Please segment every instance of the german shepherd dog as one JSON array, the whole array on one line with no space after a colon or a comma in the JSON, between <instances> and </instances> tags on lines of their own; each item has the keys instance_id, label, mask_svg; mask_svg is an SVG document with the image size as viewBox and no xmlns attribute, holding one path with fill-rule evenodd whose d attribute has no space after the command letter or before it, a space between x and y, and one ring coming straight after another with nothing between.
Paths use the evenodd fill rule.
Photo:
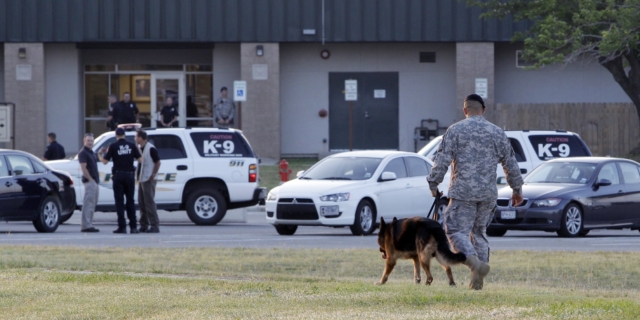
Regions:
<instances>
[{"instance_id":1,"label":"german shepherd dog","mask_svg":"<svg viewBox=\"0 0 640 320\"><path fill-rule=\"evenodd\" d=\"M426 285L430 285L433 279L430 269L430 260L434 256L445 270L448 277L450 286L455 286L451 266L466 261L466 256L462 253L454 253L450 250L448 240L442 227L439 223L431 219L419 217L398 220L394 216L392 222L388 224L381 217L380 229L378 235L378 242L382 256L386 261L381 280L376 284L381 285L386 283L390 274L395 267L397 259L412 259L414 266L414 282L419 285L421 278L420 265L424 270L427 276Z\"/></svg>"}]
</instances>

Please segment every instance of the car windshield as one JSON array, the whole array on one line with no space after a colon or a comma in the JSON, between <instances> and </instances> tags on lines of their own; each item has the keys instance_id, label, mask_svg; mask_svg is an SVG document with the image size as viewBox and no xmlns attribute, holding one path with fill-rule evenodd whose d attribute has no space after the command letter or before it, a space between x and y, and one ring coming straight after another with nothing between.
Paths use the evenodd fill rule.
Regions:
<instances>
[{"instance_id":1,"label":"car windshield","mask_svg":"<svg viewBox=\"0 0 640 320\"><path fill-rule=\"evenodd\" d=\"M582 184L587 183L595 172L596 164L590 163L562 162L556 162L552 163L544 163L539 166L523 179L525 183L559 183Z\"/></svg>"},{"instance_id":2,"label":"car windshield","mask_svg":"<svg viewBox=\"0 0 640 320\"><path fill-rule=\"evenodd\" d=\"M421 155L427 157L425 156L429 155L434 148L438 147L442 140L442 136L441 138L440 136L433 139L426 145L420 150L417 153Z\"/></svg>"},{"instance_id":3,"label":"car windshield","mask_svg":"<svg viewBox=\"0 0 640 320\"><path fill-rule=\"evenodd\" d=\"M365 180L370 179L380 163L382 159L378 158L352 157L332 157L322 161L304 173L299 179L314 180Z\"/></svg>"}]
</instances>

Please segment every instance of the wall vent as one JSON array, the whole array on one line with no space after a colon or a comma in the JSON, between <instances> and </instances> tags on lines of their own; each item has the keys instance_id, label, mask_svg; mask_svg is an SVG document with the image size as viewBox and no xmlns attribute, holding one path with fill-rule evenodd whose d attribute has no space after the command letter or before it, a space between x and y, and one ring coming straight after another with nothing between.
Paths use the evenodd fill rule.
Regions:
<instances>
[{"instance_id":1,"label":"wall vent","mask_svg":"<svg viewBox=\"0 0 640 320\"><path fill-rule=\"evenodd\" d=\"M422 63L435 63L436 61L436 53L434 52L420 52L419 57L419 62Z\"/></svg>"}]
</instances>

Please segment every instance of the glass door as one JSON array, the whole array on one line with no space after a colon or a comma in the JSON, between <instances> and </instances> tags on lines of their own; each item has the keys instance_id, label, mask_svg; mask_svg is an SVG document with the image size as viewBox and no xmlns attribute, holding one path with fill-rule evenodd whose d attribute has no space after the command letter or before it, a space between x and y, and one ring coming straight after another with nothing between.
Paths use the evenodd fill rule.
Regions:
<instances>
[{"instance_id":1,"label":"glass door","mask_svg":"<svg viewBox=\"0 0 640 320\"><path fill-rule=\"evenodd\" d=\"M184 73L180 72L169 72L165 73L152 73L151 90L151 102L150 106L151 120L151 127L164 127L163 122L168 123L168 118L162 119L161 112L165 106L175 108L178 113L178 118L177 125L172 125L175 127L185 127L186 123L186 91L185 86Z\"/></svg>"}]
</instances>

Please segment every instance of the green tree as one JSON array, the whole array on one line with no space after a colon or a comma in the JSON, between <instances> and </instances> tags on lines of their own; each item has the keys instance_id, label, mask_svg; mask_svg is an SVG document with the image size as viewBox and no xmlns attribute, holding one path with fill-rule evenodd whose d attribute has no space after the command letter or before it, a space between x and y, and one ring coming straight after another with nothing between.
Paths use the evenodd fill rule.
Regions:
<instances>
[{"instance_id":1,"label":"green tree","mask_svg":"<svg viewBox=\"0 0 640 320\"><path fill-rule=\"evenodd\" d=\"M608 70L634 104L640 116L640 0L466 0L469 5L480 7L484 9L482 17L493 17L501 19L511 15L516 21L529 21L531 25L526 32L514 35L513 41L524 41L523 59L536 63L532 68L559 63L570 63L586 57L591 57Z\"/></svg>"}]
</instances>

